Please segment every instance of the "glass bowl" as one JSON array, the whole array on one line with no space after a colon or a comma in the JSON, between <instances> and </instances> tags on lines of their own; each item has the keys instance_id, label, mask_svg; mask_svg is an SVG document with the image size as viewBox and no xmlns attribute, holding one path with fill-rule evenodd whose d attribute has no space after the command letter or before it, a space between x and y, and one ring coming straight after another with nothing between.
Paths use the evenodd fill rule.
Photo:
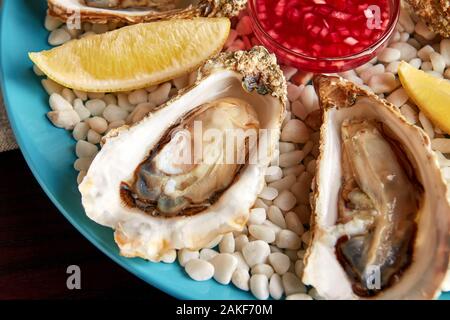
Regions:
<instances>
[{"instance_id":1,"label":"glass bowl","mask_svg":"<svg viewBox=\"0 0 450 320\"><path fill-rule=\"evenodd\" d=\"M390 15L389 22L384 31L378 39L368 45L358 52L350 55L330 57L319 57L294 51L288 48L272 37L264 28L258 17L256 5L257 0L248 0L248 9L252 21L252 25L255 35L261 43L265 46L272 52L276 54L279 61L286 64L291 65L301 70L319 73L330 73L341 72L353 69L369 61L376 56L379 51L386 47L390 38L394 31L399 18L400 10L400 0L388 0L390 7ZM313 45L311 42L307 45Z\"/></svg>"}]
</instances>

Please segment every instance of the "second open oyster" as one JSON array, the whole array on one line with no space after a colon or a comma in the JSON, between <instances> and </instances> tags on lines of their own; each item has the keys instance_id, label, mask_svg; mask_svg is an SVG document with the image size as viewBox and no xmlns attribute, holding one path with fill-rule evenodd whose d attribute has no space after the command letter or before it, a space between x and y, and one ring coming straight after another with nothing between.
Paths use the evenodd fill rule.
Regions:
<instances>
[{"instance_id":1,"label":"second open oyster","mask_svg":"<svg viewBox=\"0 0 450 320\"><path fill-rule=\"evenodd\" d=\"M323 109L323 124L321 128L321 146L316 176L313 201L312 242L305 257L304 283L315 287L320 295L329 299L430 299L438 294L449 263L449 250L450 206L446 196L447 187L442 176L428 137L419 127L409 124L394 106L372 94L340 78L322 76L314 79Z\"/></svg>"},{"instance_id":2,"label":"second open oyster","mask_svg":"<svg viewBox=\"0 0 450 320\"><path fill-rule=\"evenodd\" d=\"M129 24L154 21L164 19L203 17L231 17L237 15L245 6L248 0L187 0L121 1L101 0L103 1L67 0L48 0L49 14L66 22L73 21L78 18L82 21L86 21L100 24L112 22L119 22ZM140 8L129 8L137 5Z\"/></svg>"}]
</instances>

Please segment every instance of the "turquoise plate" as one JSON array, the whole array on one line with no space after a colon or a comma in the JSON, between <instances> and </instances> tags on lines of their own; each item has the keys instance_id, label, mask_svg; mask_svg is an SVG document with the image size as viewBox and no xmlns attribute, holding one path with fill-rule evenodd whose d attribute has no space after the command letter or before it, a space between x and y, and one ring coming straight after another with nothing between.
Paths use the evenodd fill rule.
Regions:
<instances>
[{"instance_id":1,"label":"turquoise plate","mask_svg":"<svg viewBox=\"0 0 450 320\"><path fill-rule=\"evenodd\" d=\"M86 217L82 208L76 182L76 173L73 167L75 142L68 131L56 128L46 119L46 114L49 110L47 93L41 88L40 79L32 72L32 64L27 55L31 51L39 51L50 48L47 42L48 33L43 26L46 9L46 0L4 0L0 23L0 53L1 81L4 98L9 118L17 140L24 156L35 177L48 196L68 220L90 241L114 261L146 282L175 297L182 299L253 299L250 294L237 289L231 285L223 286L212 280L204 282L196 282L188 278L181 267L177 264L152 263L139 259L127 259L120 256L114 240L112 231L93 222ZM448 293L444 298L450 298Z\"/></svg>"}]
</instances>

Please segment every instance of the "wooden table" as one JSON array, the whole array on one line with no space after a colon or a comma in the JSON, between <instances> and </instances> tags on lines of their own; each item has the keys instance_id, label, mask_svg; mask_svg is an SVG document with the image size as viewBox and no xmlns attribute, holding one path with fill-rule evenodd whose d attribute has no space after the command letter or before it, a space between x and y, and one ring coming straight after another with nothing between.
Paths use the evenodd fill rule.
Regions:
<instances>
[{"instance_id":1,"label":"wooden table","mask_svg":"<svg viewBox=\"0 0 450 320\"><path fill-rule=\"evenodd\" d=\"M171 297L140 280L120 267L104 255L80 234L59 212L42 191L34 178L19 151L0 153L0 299L83 299L90 298L101 299L118 298L164 300L172 299ZM81 290L70 290L66 288L67 267L74 264L81 267Z\"/></svg>"}]
</instances>

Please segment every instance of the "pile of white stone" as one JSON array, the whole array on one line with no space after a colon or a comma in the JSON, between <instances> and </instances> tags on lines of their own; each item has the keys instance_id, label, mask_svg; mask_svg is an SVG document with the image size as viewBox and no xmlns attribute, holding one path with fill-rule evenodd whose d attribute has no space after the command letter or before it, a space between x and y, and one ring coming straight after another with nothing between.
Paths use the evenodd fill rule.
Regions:
<instances>
[{"instance_id":1,"label":"pile of white stone","mask_svg":"<svg viewBox=\"0 0 450 320\"><path fill-rule=\"evenodd\" d=\"M315 290L302 284L303 258L311 237L309 232L311 183L314 176L319 147L319 124L318 99L313 87L308 85L311 75L283 65L283 70L288 81L288 111L283 124L279 149L266 173L266 184L250 213L247 225L242 232L224 234L208 247L198 251L184 249L177 252L175 250L162 259L167 264L177 260L193 280L202 281L212 278L224 285L231 283L241 290L251 291L256 298L320 299ZM195 72L156 86L126 93L112 94L82 92L65 88L48 79L43 79L42 84L50 96L48 117L54 125L71 131L76 142L75 152L78 158L73 166L79 172L78 183L82 180L99 149L99 142L108 131L126 124L133 124L141 119L155 107L165 102L180 89L192 83L195 78ZM445 157L450 151L450 139L430 122L408 97L397 76L398 64L403 60L439 78L450 78L450 39L437 41L438 37L427 29L425 25L411 17L407 10L402 10L399 24L388 46L373 60L357 69L345 72L340 75L378 94L397 106L409 121L422 127L431 138L433 148L438 155L445 178L450 182L450 161ZM46 17L45 26L50 31L49 44L60 45L72 39L105 32L121 26L115 24L103 25L83 24L82 30L69 30L65 25L50 17ZM258 43L252 32L249 17L243 12L231 32L224 49L232 51L249 48ZM44 76L36 67L37 76ZM445 290L450 290L450 285L447 281Z\"/></svg>"}]
</instances>

